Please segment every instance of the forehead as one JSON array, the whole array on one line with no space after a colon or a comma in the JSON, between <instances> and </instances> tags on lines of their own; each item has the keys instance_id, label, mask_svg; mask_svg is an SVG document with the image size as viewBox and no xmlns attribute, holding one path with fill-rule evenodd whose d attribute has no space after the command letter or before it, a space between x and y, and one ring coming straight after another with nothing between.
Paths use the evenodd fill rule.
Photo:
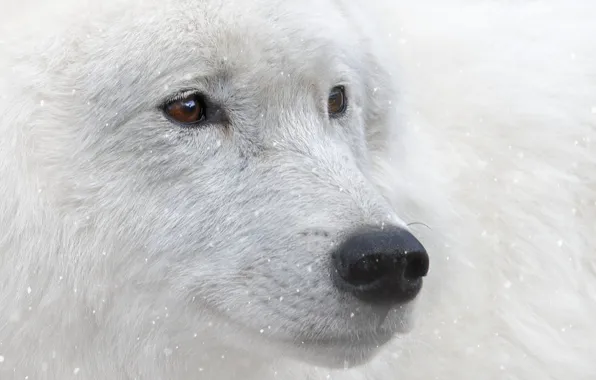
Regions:
<instances>
[{"instance_id":1,"label":"forehead","mask_svg":"<svg viewBox=\"0 0 596 380\"><path fill-rule=\"evenodd\" d=\"M324 71L330 61L341 61L345 63L348 57L355 58L354 49L358 50L359 37L354 26L335 1L324 0L163 0L156 3L120 1L103 23L110 23L101 31L103 50L121 51L121 54L110 54L111 65L123 65L134 60L137 65L141 60L156 73L177 70L181 72L191 70L196 74L207 76L220 75L222 70L238 73L249 73L256 68L264 68L290 71L307 72L308 67L319 72ZM118 6L127 6L127 12L118 13Z\"/></svg>"}]
</instances>

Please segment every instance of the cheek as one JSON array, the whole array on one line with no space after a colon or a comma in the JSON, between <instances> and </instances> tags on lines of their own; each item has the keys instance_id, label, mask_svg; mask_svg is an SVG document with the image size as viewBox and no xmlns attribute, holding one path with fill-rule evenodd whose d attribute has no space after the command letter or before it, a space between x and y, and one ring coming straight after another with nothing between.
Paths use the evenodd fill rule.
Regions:
<instances>
[{"instance_id":1,"label":"cheek","mask_svg":"<svg viewBox=\"0 0 596 380\"><path fill-rule=\"evenodd\" d=\"M355 120L349 129L346 138L346 140L354 157L354 161L361 172L366 174L370 169L370 159L371 153L367 138L368 129L362 120Z\"/></svg>"},{"instance_id":2,"label":"cheek","mask_svg":"<svg viewBox=\"0 0 596 380\"><path fill-rule=\"evenodd\" d=\"M236 174L238 170L237 165L206 165L210 170L193 170L180 177L173 178L168 182L163 182L159 185L154 185L152 190L145 189L146 196L140 199L136 196L130 197L141 207L139 220L149 221L145 233L155 251L165 252L175 261L182 261L191 266L197 255L206 258L217 255L224 256L231 252L237 251L244 245L248 229L255 225L255 218L250 209L250 194L242 188L248 184L240 182Z\"/></svg>"}]
</instances>

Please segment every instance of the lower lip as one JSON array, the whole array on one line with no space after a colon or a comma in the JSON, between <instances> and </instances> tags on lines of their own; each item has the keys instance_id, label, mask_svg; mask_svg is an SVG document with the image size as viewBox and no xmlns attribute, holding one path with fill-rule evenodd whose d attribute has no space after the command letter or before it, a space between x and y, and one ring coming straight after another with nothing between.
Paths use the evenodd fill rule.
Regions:
<instances>
[{"instance_id":1,"label":"lower lip","mask_svg":"<svg viewBox=\"0 0 596 380\"><path fill-rule=\"evenodd\" d=\"M320 340L312 340L307 342L303 342L302 350L304 350L300 355L306 355L307 358L314 363L332 369L347 369L359 366L368 362L381 348L385 344L391 340L391 336L388 337L385 336L374 339L356 339L344 338Z\"/></svg>"},{"instance_id":2,"label":"lower lip","mask_svg":"<svg viewBox=\"0 0 596 380\"><path fill-rule=\"evenodd\" d=\"M387 343L393 338L394 334L390 334L387 332L381 334L377 334L373 337L360 338L354 337L343 337L323 339L312 339L299 341L299 345L325 347L336 347L349 345L358 347L369 348L377 348Z\"/></svg>"}]
</instances>

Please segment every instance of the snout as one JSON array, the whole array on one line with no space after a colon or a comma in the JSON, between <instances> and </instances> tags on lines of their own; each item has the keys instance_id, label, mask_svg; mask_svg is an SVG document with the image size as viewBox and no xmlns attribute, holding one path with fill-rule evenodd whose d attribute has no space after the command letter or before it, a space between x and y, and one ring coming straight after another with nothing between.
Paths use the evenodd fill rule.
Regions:
<instances>
[{"instance_id":1,"label":"snout","mask_svg":"<svg viewBox=\"0 0 596 380\"><path fill-rule=\"evenodd\" d=\"M390 228L368 228L356 231L347 237L332 254L332 277L335 285L339 290L350 293L364 302L374 305L397 305L412 301L418 294L422 287L422 279L427 275L429 268L429 257L423 245L409 232L401 228L394 227Z\"/></svg>"}]
</instances>

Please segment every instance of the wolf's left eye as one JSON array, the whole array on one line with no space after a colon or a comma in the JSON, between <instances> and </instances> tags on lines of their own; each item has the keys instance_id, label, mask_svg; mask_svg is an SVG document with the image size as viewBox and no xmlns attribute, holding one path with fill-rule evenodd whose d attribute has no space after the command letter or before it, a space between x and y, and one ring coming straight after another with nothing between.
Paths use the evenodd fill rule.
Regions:
<instances>
[{"instance_id":1,"label":"wolf's left eye","mask_svg":"<svg viewBox=\"0 0 596 380\"><path fill-rule=\"evenodd\" d=\"M332 88L329 94L328 101L328 113L331 118L338 117L344 114L347 108L347 99L345 93L345 88L342 86L337 86Z\"/></svg>"}]
</instances>

